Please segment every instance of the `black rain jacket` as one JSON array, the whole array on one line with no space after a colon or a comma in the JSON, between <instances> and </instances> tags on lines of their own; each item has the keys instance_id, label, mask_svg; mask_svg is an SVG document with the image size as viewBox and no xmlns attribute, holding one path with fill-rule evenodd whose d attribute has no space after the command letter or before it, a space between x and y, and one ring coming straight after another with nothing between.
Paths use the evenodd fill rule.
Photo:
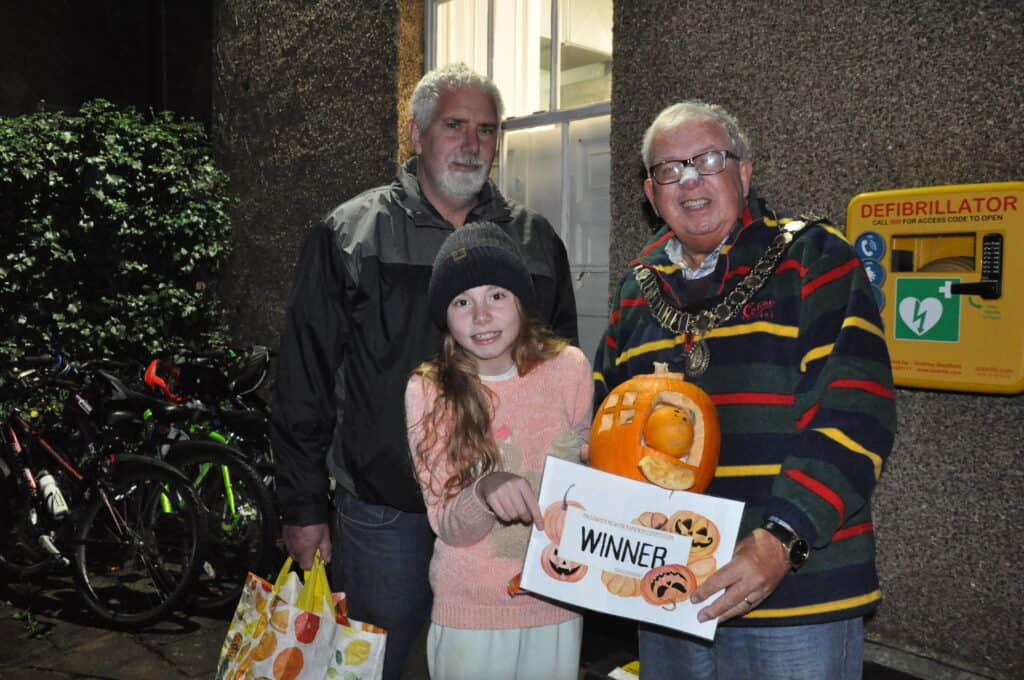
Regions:
<instances>
[{"instance_id":1,"label":"black rain jacket","mask_svg":"<svg viewBox=\"0 0 1024 680\"><path fill-rule=\"evenodd\" d=\"M306 525L328 522L329 490L328 469L342 486L366 502L390 506L406 512L425 512L419 485L413 476L406 433L403 392L412 369L441 350L441 333L429 319L426 295L433 260L442 242L454 230L421 195L416 175L417 158L404 163L392 184L369 190L334 209L308 236L300 256L282 330L272 416L277 491L285 524ZM535 286L543 321L558 335L578 343L575 301L565 246L547 219L506 199L488 181L466 221L487 220L497 223L522 245Z\"/></svg>"}]
</instances>

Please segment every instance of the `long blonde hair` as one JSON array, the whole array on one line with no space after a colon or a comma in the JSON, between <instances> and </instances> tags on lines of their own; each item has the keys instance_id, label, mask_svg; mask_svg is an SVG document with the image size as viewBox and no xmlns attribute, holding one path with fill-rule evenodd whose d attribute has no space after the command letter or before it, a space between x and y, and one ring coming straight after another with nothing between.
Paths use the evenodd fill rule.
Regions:
<instances>
[{"instance_id":1,"label":"long blonde hair","mask_svg":"<svg viewBox=\"0 0 1024 680\"><path fill-rule=\"evenodd\" d=\"M496 405L496 396L479 378L477 366L471 354L459 345L450 332L445 331L441 355L419 365L413 372L437 386L437 400L424 413L422 424L423 435L412 454L415 459L426 463L430 452L438 443L440 433L447 429L450 433L444 447L444 455L453 472L441 488L434 492L450 499L486 473L501 469L500 451L490 429ZM524 376L544 361L556 356L568 343L531 319L524 312L517 299L521 322L520 331L512 347L511 353L519 375Z\"/></svg>"}]
</instances>

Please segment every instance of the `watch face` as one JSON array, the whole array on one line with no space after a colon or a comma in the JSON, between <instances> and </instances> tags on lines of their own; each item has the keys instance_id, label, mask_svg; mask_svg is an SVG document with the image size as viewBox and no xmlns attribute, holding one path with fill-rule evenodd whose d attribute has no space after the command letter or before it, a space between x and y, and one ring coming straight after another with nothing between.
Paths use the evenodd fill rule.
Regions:
<instances>
[{"instance_id":1,"label":"watch face","mask_svg":"<svg viewBox=\"0 0 1024 680\"><path fill-rule=\"evenodd\" d=\"M788 558L793 569L797 569L805 562L809 555L809 545L805 540L800 538L791 530L775 522L769 520L761 527L778 539L786 548L788 552Z\"/></svg>"},{"instance_id":2,"label":"watch face","mask_svg":"<svg viewBox=\"0 0 1024 680\"><path fill-rule=\"evenodd\" d=\"M792 543L790 550L790 562L795 567L802 565L809 555L809 547L806 541L802 539L798 539Z\"/></svg>"}]
</instances>

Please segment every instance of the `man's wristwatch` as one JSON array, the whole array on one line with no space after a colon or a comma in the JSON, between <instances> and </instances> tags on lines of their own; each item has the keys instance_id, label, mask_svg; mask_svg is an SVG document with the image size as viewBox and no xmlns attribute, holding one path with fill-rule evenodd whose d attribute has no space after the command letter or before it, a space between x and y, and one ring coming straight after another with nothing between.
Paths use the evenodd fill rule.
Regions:
<instances>
[{"instance_id":1,"label":"man's wristwatch","mask_svg":"<svg viewBox=\"0 0 1024 680\"><path fill-rule=\"evenodd\" d=\"M810 551L808 543L788 527L769 519L761 527L781 542L785 548L792 570L795 571L800 568L807 559Z\"/></svg>"}]
</instances>

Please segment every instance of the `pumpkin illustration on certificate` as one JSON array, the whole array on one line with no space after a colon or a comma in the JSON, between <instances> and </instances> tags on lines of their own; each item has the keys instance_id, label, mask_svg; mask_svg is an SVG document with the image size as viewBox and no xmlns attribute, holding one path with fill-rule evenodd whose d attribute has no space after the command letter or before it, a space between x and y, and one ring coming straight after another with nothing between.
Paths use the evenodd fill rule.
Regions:
<instances>
[{"instance_id":1,"label":"pumpkin illustration on certificate","mask_svg":"<svg viewBox=\"0 0 1024 680\"><path fill-rule=\"evenodd\" d=\"M734 549L743 509L741 502L667 488L548 456L538 498L544 511L545 531L532 530L519 586L524 590L578 606L668 627L713 640L718 621L697 622L698 607L688 600L694 589L719 567L729 561Z\"/></svg>"}]
</instances>

